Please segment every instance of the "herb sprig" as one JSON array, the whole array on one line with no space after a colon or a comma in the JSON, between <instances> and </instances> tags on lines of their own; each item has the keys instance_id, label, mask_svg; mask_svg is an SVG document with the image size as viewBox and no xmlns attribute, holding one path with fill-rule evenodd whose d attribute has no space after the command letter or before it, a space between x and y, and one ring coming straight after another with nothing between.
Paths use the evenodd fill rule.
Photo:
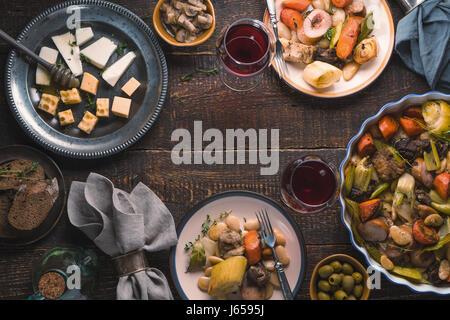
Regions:
<instances>
[{"instance_id":1,"label":"herb sprig","mask_svg":"<svg viewBox=\"0 0 450 320\"><path fill-rule=\"evenodd\" d=\"M208 76L214 75L218 74L219 71L218 68L206 69L202 69L198 68L194 70L183 75L180 79L184 82L192 80L195 74L202 73L206 74Z\"/></svg>"},{"instance_id":2,"label":"herb sprig","mask_svg":"<svg viewBox=\"0 0 450 320\"><path fill-rule=\"evenodd\" d=\"M12 170L8 167L0 169L0 178L8 178L19 179L19 181L26 180L39 181L42 179L36 178L31 178L26 176L34 172L35 172L39 165L39 163L37 162L33 162L32 165L21 170Z\"/></svg>"},{"instance_id":3,"label":"herb sprig","mask_svg":"<svg viewBox=\"0 0 450 320\"><path fill-rule=\"evenodd\" d=\"M207 234L211 227L215 225L219 222L226 218L227 216L231 214L232 210L228 210L224 212L219 214L219 215L216 219L212 220L209 214L207 215L205 221L202 223L201 228L202 226L201 234L196 237L193 242L189 242L185 244L184 250L187 251L191 249L194 245L194 243L198 241L203 235L203 238Z\"/></svg>"}]
</instances>

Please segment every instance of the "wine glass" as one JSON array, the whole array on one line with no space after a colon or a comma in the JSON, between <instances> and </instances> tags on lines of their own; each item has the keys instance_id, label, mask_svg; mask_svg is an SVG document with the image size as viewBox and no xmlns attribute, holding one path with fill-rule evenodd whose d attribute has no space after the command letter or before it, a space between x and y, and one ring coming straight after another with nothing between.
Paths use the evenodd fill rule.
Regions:
<instances>
[{"instance_id":1,"label":"wine glass","mask_svg":"<svg viewBox=\"0 0 450 320\"><path fill-rule=\"evenodd\" d=\"M227 87L235 91L246 91L256 88L261 81L263 72L270 63L273 56L271 34L265 25L256 19L244 18L234 22L224 29L217 41L216 48L220 78Z\"/></svg>"},{"instance_id":2,"label":"wine glass","mask_svg":"<svg viewBox=\"0 0 450 320\"><path fill-rule=\"evenodd\" d=\"M281 197L283 202L292 209L300 213L309 213L318 212L330 207L335 203L338 197L338 186L339 174L334 164L326 161L317 156L309 155L291 162L286 168L282 174L281 181Z\"/></svg>"}]
</instances>

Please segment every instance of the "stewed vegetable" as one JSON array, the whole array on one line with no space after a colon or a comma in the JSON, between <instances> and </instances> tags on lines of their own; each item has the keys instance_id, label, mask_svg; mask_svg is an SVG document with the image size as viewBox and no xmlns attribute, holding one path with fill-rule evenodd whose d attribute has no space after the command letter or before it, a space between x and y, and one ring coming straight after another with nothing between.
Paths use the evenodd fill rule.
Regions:
<instances>
[{"instance_id":1,"label":"stewed vegetable","mask_svg":"<svg viewBox=\"0 0 450 320\"><path fill-rule=\"evenodd\" d=\"M357 243L367 249L370 254L382 267L398 276L406 278L416 283L430 283L437 286L450 286L450 276L446 272L450 259L450 114L448 102L440 100L427 102L420 106L409 106L401 113L385 115L362 136L357 146L357 150L345 170L343 193L347 209L352 219L352 231ZM339 292L338 297L345 297Z\"/></svg>"}]
</instances>

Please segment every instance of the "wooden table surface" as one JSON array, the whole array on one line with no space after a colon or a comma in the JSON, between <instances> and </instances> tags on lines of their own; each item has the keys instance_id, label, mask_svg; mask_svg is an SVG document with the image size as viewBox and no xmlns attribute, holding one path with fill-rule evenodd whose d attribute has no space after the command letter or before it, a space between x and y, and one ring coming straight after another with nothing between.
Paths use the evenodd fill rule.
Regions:
<instances>
[{"instance_id":1,"label":"wooden table surface","mask_svg":"<svg viewBox=\"0 0 450 320\"><path fill-rule=\"evenodd\" d=\"M105 175L119 187L129 192L140 180L151 188L169 207L177 224L188 210L211 195L230 190L250 190L270 197L280 203L279 175L261 176L257 165L173 165L169 155L175 143L170 140L172 131L177 128L188 128L192 133L194 120L203 120L203 128L216 128L224 132L228 128L280 129L280 168L284 167L290 161L307 154L318 154L338 165L343 159L348 141L359 129L363 121L377 112L380 107L389 102L395 101L410 93L424 93L430 90L424 79L408 70L395 52L382 75L370 86L354 96L330 101L317 99L298 93L279 80L272 70L266 72L259 89L245 93L236 93L227 89L217 76L198 75L188 82L181 82L180 77L196 68L213 68L215 64L215 44L217 31L209 41L192 49L178 49L161 42L169 68L169 92L163 109L151 130L132 148L110 158L92 161L76 161L51 155L62 168L68 189L73 180L84 181L91 171ZM31 270L33 263L49 248L66 244L94 247L92 242L70 224L66 212L54 230L45 238L30 246L15 248L0 248L0 299L23 299L32 293ZM309 282L313 268L318 261L333 253L348 253L367 265L361 254L350 245L349 234L340 219L340 205L336 204L332 209L316 214L296 214L289 210L302 232L306 243L307 257L306 275L296 299L309 299ZM53 0L0 0L0 27L15 38L31 19L45 9L60 2ZM215 0L218 30L226 24L242 17L262 18L265 8L265 1ZM1 145L23 144L37 147L22 131L10 113L3 88L0 92L0 106L3 111L0 120ZM416 294L405 287L392 284L382 275L382 288L371 292L371 299L439 299L435 294ZM114 299L117 280L109 258L100 252L101 268L95 299ZM115 1L143 18L150 26L156 0ZM169 271L167 251L148 255L152 265L163 271L169 280L174 295L178 297ZM0 40L0 74L4 74L4 69L9 48ZM403 15L396 1L388 0L396 24Z\"/></svg>"}]
</instances>

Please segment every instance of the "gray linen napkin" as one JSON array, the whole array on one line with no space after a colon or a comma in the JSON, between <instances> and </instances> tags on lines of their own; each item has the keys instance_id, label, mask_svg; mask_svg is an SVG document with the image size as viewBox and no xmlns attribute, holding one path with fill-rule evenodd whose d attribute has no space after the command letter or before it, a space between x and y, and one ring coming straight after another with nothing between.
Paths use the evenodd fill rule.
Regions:
<instances>
[{"instance_id":1,"label":"gray linen napkin","mask_svg":"<svg viewBox=\"0 0 450 320\"><path fill-rule=\"evenodd\" d=\"M410 13L399 21L397 28L395 47L396 51L407 66L414 71L426 77L428 83L432 89L439 88L450 89L450 1L431 0L427 0L417 7Z\"/></svg>"},{"instance_id":2,"label":"gray linen napkin","mask_svg":"<svg viewBox=\"0 0 450 320\"><path fill-rule=\"evenodd\" d=\"M104 252L113 257L141 249L150 252L166 249L178 243L173 217L162 201L144 184L139 183L130 194L114 187L113 183L105 177L92 172L85 183L73 181L68 198L68 214L70 222L84 233ZM162 272L154 268L150 268L131 275L120 277L117 288L117 299L138 299L145 300L152 299L156 300L173 299L167 280Z\"/></svg>"}]
</instances>

